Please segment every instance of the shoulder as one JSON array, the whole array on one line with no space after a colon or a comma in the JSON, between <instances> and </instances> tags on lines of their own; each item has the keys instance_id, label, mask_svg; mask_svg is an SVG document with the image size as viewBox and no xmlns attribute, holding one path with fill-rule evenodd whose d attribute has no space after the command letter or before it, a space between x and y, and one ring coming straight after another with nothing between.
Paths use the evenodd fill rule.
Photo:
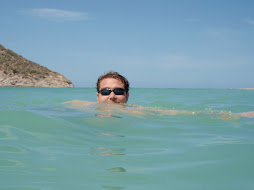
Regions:
<instances>
[{"instance_id":1,"label":"shoulder","mask_svg":"<svg viewBox=\"0 0 254 190\"><path fill-rule=\"evenodd\" d=\"M84 107L94 105L97 103L95 102L85 101L77 100L73 100L71 101L65 102L62 104L66 104L72 107Z\"/></svg>"}]
</instances>

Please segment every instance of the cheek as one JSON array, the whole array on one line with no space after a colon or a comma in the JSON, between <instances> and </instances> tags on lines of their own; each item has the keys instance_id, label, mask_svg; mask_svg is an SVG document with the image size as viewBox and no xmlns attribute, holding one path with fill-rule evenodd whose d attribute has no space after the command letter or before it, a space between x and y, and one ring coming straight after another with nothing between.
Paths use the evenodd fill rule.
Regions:
<instances>
[{"instance_id":1,"label":"cheek","mask_svg":"<svg viewBox=\"0 0 254 190\"><path fill-rule=\"evenodd\" d=\"M127 101L126 96L120 96L119 95L118 100L120 100L120 101L125 103Z\"/></svg>"},{"instance_id":2,"label":"cheek","mask_svg":"<svg viewBox=\"0 0 254 190\"><path fill-rule=\"evenodd\" d=\"M108 99L109 96L101 96L101 100L103 100L103 101Z\"/></svg>"},{"instance_id":3,"label":"cheek","mask_svg":"<svg viewBox=\"0 0 254 190\"><path fill-rule=\"evenodd\" d=\"M120 96L122 97L119 99L124 100L127 98L125 96Z\"/></svg>"},{"instance_id":4,"label":"cheek","mask_svg":"<svg viewBox=\"0 0 254 190\"><path fill-rule=\"evenodd\" d=\"M98 95L98 102L102 102L106 101L108 96L106 96Z\"/></svg>"}]
</instances>

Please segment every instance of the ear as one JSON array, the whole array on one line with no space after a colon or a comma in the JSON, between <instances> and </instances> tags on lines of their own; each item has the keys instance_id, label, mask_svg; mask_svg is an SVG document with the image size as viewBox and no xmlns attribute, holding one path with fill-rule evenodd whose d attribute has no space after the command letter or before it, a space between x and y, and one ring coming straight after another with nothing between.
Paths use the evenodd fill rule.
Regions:
<instances>
[{"instance_id":1,"label":"ear","mask_svg":"<svg viewBox=\"0 0 254 190\"><path fill-rule=\"evenodd\" d=\"M100 102L99 99L99 93L97 93L97 98L98 104Z\"/></svg>"},{"instance_id":2,"label":"ear","mask_svg":"<svg viewBox=\"0 0 254 190\"><path fill-rule=\"evenodd\" d=\"M129 96L129 92L127 92L126 97L126 103L127 103Z\"/></svg>"}]
</instances>

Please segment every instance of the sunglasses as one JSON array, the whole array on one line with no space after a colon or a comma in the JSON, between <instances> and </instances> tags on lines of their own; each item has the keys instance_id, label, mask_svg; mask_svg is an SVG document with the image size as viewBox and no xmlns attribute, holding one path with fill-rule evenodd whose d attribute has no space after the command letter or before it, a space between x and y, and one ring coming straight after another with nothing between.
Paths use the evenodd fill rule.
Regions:
<instances>
[{"instance_id":1,"label":"sunglasses","mask_svg":"<svg viewBox=\"0 0 254 190\"><path fill-rule=\"evenodd\" d=\"M115 95L123 95L126 90L122 88L111 89L105 88L106 89L102 89L97 93L101 93L99 94L106 96L108 95L113 91Z\"/></svg>"}]
</instances>

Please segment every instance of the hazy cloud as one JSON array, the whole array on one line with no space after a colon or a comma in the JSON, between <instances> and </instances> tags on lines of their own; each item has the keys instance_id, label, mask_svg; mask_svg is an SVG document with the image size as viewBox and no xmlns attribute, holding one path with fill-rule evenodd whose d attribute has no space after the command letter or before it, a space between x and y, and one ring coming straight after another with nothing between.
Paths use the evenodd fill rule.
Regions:
<instances>
[{"instance_id":1,"label":"hazy cloud","mask_svg":"<svg viewBox=\"0 0 254 190\"><path fill-rule=\"evenodd\" d=\"M188 63L189 57L176 55L168 55L166 56L160 57L161 61L162 61L168 64L182 64L180 65L186 64Z\"/></svg>"},{"instance_id":2,"label":"hazy cloud","mask_svg":"<svg viewBox=\"0 0 254 190\"><path fill-rule=\"evenodd\" d=\"M254 25L254 20L249 18L245 19L244 21L250 24Z\"/></svg>"},{"instance_id":3,"label":"hazy cloud","mask_svg":"<svg viewBox=\"0 0 254 190\"><path fill-rule=\"evenodd\" d=\"M185 22L199 22L200 20L201 19L193 18L187 18L189 19L184 19Z\"/></svg>"},{"instance_id":4,"label":"hazy cloud","mask_svg":"<svg viewBox=\"0 0 254 190\"><path fill-rule=\"evenodd\" d=\"M88 20L88 15L87 13L72 11L62 10L58 9L40 8L42 9L33 9L26 11L21 11L24 13L42 18L55 21L73 21L84 20Z\"/></svg>"},{"instance_id":5,"label":"hazy cloud","mask_svg":"<svg viewBox=\"0 0 254 190\"><path fill-rule=\"evenodd\" d=\"M188 56L182 55L174 55L171 54L167 55L162 55L158 57L157 56L157 60L152 60L157 63L157 67L159 65L160 67L165 68L185 68L190 67L197 66L197 64L193 59L193 58Z\"/></svg>"},{"instance_id":6,"label":"hazy cloud","mask_svg":"<svg viewBox=\"0 0 254 190\"><path fill-rule=\"evenodd\" d=\"M230 38L232 31L227 30L229 29L217 28L213 28L215 29L208 29L207 33L208 33L209 36L215 39L220 40L226 40Z\"/></svg>"}]
</instances>

